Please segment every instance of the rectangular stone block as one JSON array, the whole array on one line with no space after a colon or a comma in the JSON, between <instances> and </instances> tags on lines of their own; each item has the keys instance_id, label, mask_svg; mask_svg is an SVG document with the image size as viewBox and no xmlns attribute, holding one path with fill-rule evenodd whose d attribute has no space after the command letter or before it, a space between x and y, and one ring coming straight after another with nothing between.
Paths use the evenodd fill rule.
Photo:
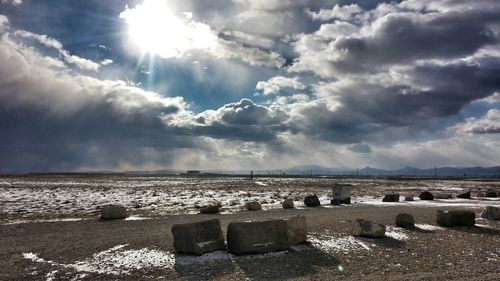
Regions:
<instances>
[{"instance_id":1,"label":"rectangular stone block","mask_svg":"<svg viewBox=\"0 0 500 281\"><path fill-rule=\"evenodd\" d=\"M287 225L287 231L289 243L292 245L303 243L307 242L307 227L306 218L303 216L297 216L286 219Z\"/></svg>"},{"instance_id":2,"label":"rectangular stone block","mask_svg":"<svg viewBox=\"0 0 500 281\"><path fill-rule=\"evenodd\" d=\"M438 210L436 214L436 223L440 226L446 227L461 226L475 226L475 212L468 210L452 210L450 211Z\"/></svg>"},{"instance_id":3,"label":"rectangular stone block","mask_svg":"<svg viewBox=\"0 0 500 281\"><path fill-rule=\"evenodd\" d=\"M386 228L386 226L381 224L376 223L362 219L356 219L352 224L352 234L353 236L357 236L375 238L380 238L385 236Z\"/></svg>"},{"instance_id":4,"label":"rectangular stone block","mask_svg":"<svg viewBox=\"0 0 500 281\"><path fill-rule=\"evenodd\" d=\"M182 224L174 224L171 229L173 236L175 250L179 253L201 255L205 253L225 249L224 238L221 228L220 221L217 219L208 220L199 222Z\"/></svg>"},{"instance_id":5,"label":"rectangular stone block","mask_svg":"<svg viewBox=\"0 0 500 281\"><path fill-rule=\"evenodd\" d=\"M287 230L287 222L284 220L270 220L272 221L248 222L233 222L228 225L227 234L227 242L229 252L237 255L265 253L270 252L287 250L290 246Z\"/></svg>"}]
</instances>

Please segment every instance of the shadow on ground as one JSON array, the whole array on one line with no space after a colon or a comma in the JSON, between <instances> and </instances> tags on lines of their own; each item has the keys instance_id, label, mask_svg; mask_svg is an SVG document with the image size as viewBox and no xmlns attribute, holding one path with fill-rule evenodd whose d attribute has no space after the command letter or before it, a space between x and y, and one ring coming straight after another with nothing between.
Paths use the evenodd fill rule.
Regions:
<instances>
[{"instance_id":1,"label":"shadow on ground","mask_svg":"<svg viewBox=\"0 0 500 281\"><path fill-rule=\"evenodd\" d=\"M272 255L268 255L244 257L238 257L234 258L235 263L244 273L246 277L252 280L287 280L300 277L309 276L313 276L318 273L316 268L332 267L336 268L341 263L338 259L315 248L307 245L302 245L299 250L291 250L287 252Z\"/></svg>"},{"instance_id":2,"label":"shadow on ground","mask_svg":"<svg viewBox=\"0 0 500 281\"><path fill-rule=\"evenodd\" d=\"M236 271L235 265L232 260L232 256L226 252L221 251L219 252L215 252L217 256L210 258L211 252L204 258L185 255L176 255L175 260L174 269L182 280L212 280L229 275L234 275Z\"/></svg>"},{"instance_id":3,"label":"shadow on ground","mask_svg":"<svg viewBox=\"0 0 500 281\"><path fill-rule=\"evenodd\" d=\"M496 236L500 235L500 230L496 229L492 227L480 226L474 226L470 227L454 227L449 229L474 234L481 234L492 235Z\"/></svg>"},{"instance_id":4,"label":"shadow on ground","mask_svg":"<svg viewBox=\"0 0 500 281\"><path fill-rule=\"evenodd\" d=\"M306 244L287 251L257 255L252 255L236 256L223 252L219 253L216 260L199 260L196 262L190 262L189 257L183 256L176 256L176 260L174 268L181 280L215 280L220 279L225 276L229 278L257 280L287 280L300 277L309 276L313 276L317 273L317 268L329 267L336 268L341 263L338 259Z\"/></svg>"}]
</instances>

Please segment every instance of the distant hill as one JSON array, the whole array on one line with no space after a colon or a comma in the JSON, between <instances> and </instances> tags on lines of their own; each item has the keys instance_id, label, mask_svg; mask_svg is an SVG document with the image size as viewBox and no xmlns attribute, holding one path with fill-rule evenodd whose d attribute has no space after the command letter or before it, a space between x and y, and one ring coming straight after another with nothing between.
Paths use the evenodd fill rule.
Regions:
<instances>
[{"instance_id":1,"label":"distant hill","mask_svg":"<svg viewBox=\"0 0 500 281\"><path fill-rule=\"evenodd\" d=\"M483 177L488 176L500 176L500 166L488 167L444 167L421 169L408 166L400 169L390 170L367 167L361 169L343 168L336 168L313 165L304 165L283 169L253 170L254 174L267 175L330 175L387 176L422 176L426 177L439 176ZM168 175L173 175L180 174L187 171L167 169L162 170L146 171L127 171L122 173L128 174L145 175L149 174ZM228 175L235 174L249 174L250 170L222 170L205 170L199 171L203 174L224 174Z\"/></svg>"},{"instance_id":2,"label":"distant hill","mask_svg":"<svg viewBox=\"0 0 500 281\"><path fill-rule=\"evenodd\" d=\"M495 166L493 167L440 167L436 168L422 169L411 167L405 167L401 169L395 170L374 169L369 167L359 170L359 175L368 175L401 176L464 176L468 177L483 176L500 176L500 166Z\"/></svg>"},{"instance_id":3,"label":"distant hill","mask_svg":"<svg viewBox=\"0 0 500 281\"><path fill-rule=\"evenodd\" d=\"M400 169L390 170L367 167L361 169L343 168L335 168L312 165L305 165L303 166L298 166L286 169L278 169L262 171L258 171L259 174L276 174L299 175L359 175L382 176L463 176L467 177L484 176L500 176L500 166L488 167L444 167L421 169L408 166Z\"/></svg>"}]
</instances>

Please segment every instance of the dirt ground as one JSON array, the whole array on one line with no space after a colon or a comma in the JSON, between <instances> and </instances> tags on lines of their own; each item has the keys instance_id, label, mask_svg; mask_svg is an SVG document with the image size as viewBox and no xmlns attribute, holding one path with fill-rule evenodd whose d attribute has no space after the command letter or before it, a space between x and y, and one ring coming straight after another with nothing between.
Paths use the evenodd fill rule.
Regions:
<instances>
[{"instance_id":1,"label":"dirt ground","mask_svg":"<svg viewBox=\"0 0 500 281\"><path fill-rule=\"evenodd\" d=\"M334 237L349 237L350 227L349 221L360 217L393 227L396 214L403 212L413 214L417 224L435 225L435 212L439 208L402 206L362 206L356 207L342 206L333 208L324 207L288 210L279 209L253 212L243 211L232 214L212 215L174 215L144 220L103 222L96 219L58 222L35 222L5 225L0 225L0 280L302 280L500 280L500 221L476 220L476 226L445 229L435 228L418 228L414 230L404 230L407 239L383 238L358 240L369 246L369 250L358 250L346 251L322 248L312 243L293 248L288 251L275 254L239 257L221 253L226 258L218 259L191 258L196 262L182 262L185 257L174 254L171 226L176 223L197 221L215 217L220 219L224 232L229 222L245 220L262 220L302 215L307 218L309 238L327 235ZM87 271L81 262L118 245L123 245L121 250L148 249L171 254L172 259L171 266L149 268L140 266L125 273ZM26 253L36 254L36 258L27 258ZM113 264L120 261L111 259L104 262ZM481 210L475 209L477 216Z\"/></svg>"}]
</instances>

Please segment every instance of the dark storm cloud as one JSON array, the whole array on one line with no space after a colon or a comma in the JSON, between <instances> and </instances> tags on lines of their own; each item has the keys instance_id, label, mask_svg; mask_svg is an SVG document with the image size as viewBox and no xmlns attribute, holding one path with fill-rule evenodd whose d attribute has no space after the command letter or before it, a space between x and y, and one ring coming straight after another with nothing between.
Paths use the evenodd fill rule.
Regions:
<instances>
[{"instance_id":1,"label":"dark storm cloud","mask_svg":"<svg viewBox=\"0 0 500 281\"><path fill-rule=\"evenodd\" d=\"M174 134L167 138L174 129L165 125L175 115L185 113L185 104L181 98L164 98L154 93L144 91L120 81L101 80L73 73L63 62L58 59L44 55L35 49L17 42L11 33L5 32L0 35L0 59L2 63L0 67L0 125L1 129L0 148L1 155L0 164L0 171L44 171L56 169L65 170L73 170L83 166L114 167L133 158L138 163L158 160L138 157L148 150L166 150L172 147L192 146L195 140L185 139Z\"/></svg>"},{"instance_id":2,"label":"dark storm cloud","mask_svg":"<svg viewBox=\"0 0 500 281\"><path fill-rule=\"evenodd\" d=\"M349 146L349 149L354 152L359 153L371 153L372 151L371 147L369 145L362 143L357 143Z\"/></svg>"},{"instance_id":3,"label":"dark storm cloud","mask_svg":"<svg viewBox=\"0 0 500 281\"><path fill-rule=\"evenodd\" d=\"M331 77L348 72L370 72L382 70L389 65L411 63L417 60L430 59L447 59L458 58L472 54L480 48L490 44L498 43L499 38L494 26L500 22L500 5L496 5L487 9L473 9L461 11L437 12L423 14L411 11L391 13L383 16L368 24L369 29L354 34L341 36L320 47L321 52L309 52L298 43L297 48L303 56L298 58L296 65L291 69L309 70L326 77Z\"/></svg>"},{"instance_id":4,"label":"dark storm cloud","mask_svg":"<svg viewBox=\"0 0 500 281\"><path fill-rule=\"evenodd\" d=\"M399 81L377 79L372 82L345 79L341 81L317 86L317 94L324 102L312 102L306 105L295 105L296 114L292 115L293 127L298 131L302 131L333 142L346 143L364 141L392 141L384 137L391 128L410 128L415 131L439 131L449 124L444 119L453 117L473 101L488 97L500 89L500 58L485 57L474 59L474 64L470 61L462 61L447 64L437 63L425 63L402 72L401 76L410 77L406 84ZM395 140L412 136L406 135L396 136ZM323 126L314 126L319 123Z\"/></svg>"},{"instance_id":5,"label":"dark storm cloud","mask_svg":"<svg viewBox=\"0 0 500 281\"><path fill-rule=\"evenodd\" d=\"M427 16L407 14L388 15L377 24L376 31L367 38L342 38L336 41L333 46L335 52L342 52L347 54L341 58L341 63L352 65L373 65L378 66L382 64L402 63L418 59L445 58L461 56L472 53L484 45L494 43L498 40L495 35L486 25L499 20L497 10L488 12L466 13L452 13L444 15Z\"/></svg>"}]
</instances>

